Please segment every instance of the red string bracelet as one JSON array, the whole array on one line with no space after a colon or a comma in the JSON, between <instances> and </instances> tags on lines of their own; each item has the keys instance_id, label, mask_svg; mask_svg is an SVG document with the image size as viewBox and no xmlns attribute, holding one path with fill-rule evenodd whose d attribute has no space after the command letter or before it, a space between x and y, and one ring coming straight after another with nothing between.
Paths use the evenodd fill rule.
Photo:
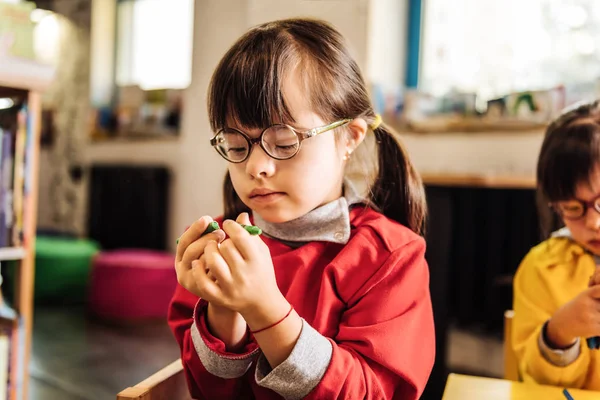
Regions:
<instances>
[{"instance_id":1,"label":"red string bracelet","mask_svg":"<svg viewBox=\"0 0 600 400\"><path fill-rule=\"evenodd\" d=\"M290 309L285 316L278 321L264 328L253 331L250 331L251 334L256 334L264 331L274 327L281 323L282 322L290 315L293 310L293 306L291 306Z\"/></svg>"}]
</instances>

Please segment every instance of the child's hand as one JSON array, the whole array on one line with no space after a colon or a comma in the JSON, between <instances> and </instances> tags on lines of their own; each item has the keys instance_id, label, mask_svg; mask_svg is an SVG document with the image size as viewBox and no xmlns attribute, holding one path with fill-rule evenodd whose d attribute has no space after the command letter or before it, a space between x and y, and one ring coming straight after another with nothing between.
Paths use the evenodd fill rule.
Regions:
<instances>
[{"instance_id":1,"label":"child's hand","mask_svg":"<svg viewBox=\"0 0 600 400\"><path fill-rule=\"evenodd\" d=\"M201 298L192 270L193 264L204 254L206 245L210 241L222 242L225 238L225 233L220 229L203 236L202 235L208 226L213 220L210 216L203 216L189 227L182 235L179 239L176 255L175 265L178 281L184 288Z\"/></svg>"},{"instance_id":2,"label":"child's hand","mask_svg":"<svg viewBox=\"0 0 600 400\"><path fill-rule=\"evenodd\" d=\"M600 284L600 266L596 266L594 273L590 278L589 283L589 287Z\"/></svg>"},{"instance_id":3,"label":"child's hand","mask_svg":"<svg viewBox=\"0 0 600 400\"><path fill-rule=\"evenodd\" d=\"M241 313L252 328L253 322L259 324L268 320L271 315L278 315L286 312L289 305L279 290L275 277L274 269L269 249L259 236L252 236L237 223L250 225L249 216L245 212L238 217L237 222L229 220L223 222L223 229L229 237L219 245L214 240L207 244L204 253L198 262L198 266L193 268L194 276L202 298L213 304L233 310Z\"/></svg>"},{"instance_id":4,"label":"child's hand","mask_svg":"<svg viewBox=\"0 0 600 400\"><path fill-rule=\"evenodd\" d=\"M578 337L589 337L600 336L600 285L595 285L585 290L572 300L565 304L554 313L547 325L547 337L551 345L560 348L565 348L573 344Z\"/></svg>"}]
</instances>

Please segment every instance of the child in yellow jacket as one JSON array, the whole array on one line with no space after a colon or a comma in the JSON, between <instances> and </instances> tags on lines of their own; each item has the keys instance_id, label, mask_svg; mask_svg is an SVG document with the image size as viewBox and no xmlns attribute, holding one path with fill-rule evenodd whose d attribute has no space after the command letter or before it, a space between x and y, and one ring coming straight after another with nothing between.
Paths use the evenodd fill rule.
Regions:
<instances>
[{"instance_id":1,"label":"child in yellow jacket","mask_svg":"<svg viewBox=\"0 0 600 400\"><path fill-rule=\"evenodd\" d=\"M580 106L564 114L548 127L538 160L537 171L538 190L541 197L563 221L565 227L553 233L550 238L532 249L523 260L514 278L514 314L512 344L517 354L521 379L527 382L585 389L600 390L600 350L591 350L586 343L586 338L600 336L600 273L595 273L600 261L600 106L599 101Z\"/></svg>"}]
</instances>

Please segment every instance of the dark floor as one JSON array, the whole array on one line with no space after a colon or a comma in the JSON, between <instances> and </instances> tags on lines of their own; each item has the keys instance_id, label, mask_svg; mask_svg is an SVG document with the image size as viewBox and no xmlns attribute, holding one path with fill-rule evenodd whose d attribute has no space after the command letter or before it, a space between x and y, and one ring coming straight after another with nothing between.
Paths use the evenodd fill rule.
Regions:
<instances>
[{"instance_id":1,"label":"dark floor","mask_svg":"<svg viewBox=\"0 0 600 400\"><path fill-rule=\"evenodd\" d=\"M65 308L46 308L36 307L34 320L32 358L30 368L30 379L29 400L96 400L115 399L118 392L127 387L134 385L179 357L178 347L166 324L158 324L128 327L116 327L87 318L83 309L79 307Z\"/></svg>"},{"instance_id":2,"label":"dark floor","mask_svg":"<svg viewBox=\"0 0 600 400\"><path fill-rule=\"evenodd\" d=\"M179 350L166 323L129 327L111 326L88 318L82 308L44 308L36 307L34 324L32 358L30 368L30 400L114 400L118 392L141 381L179 357ZM497 338L451 327L448 342L448 364L450 371L493 377L502 377L502 341Z\"/></svg>"}]
</instances>

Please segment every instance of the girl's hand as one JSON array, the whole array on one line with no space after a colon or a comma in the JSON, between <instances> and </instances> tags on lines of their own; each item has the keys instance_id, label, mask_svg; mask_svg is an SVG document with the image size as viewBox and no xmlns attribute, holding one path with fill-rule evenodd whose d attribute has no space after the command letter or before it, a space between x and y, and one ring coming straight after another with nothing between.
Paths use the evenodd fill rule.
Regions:
<instances>
[{"instance_id":1,"label":"girl's hand","mask_svg":"<svg viewBox=\"0 0 600 400\"><path fill-rule=\"evenodd\" d=\"M589 287L600 284L600 266L596 266L595 269L594 274L590 277L589 286Z\"/></svg>"},{"instance_id":2,"label":"girl's hand","mask_svg":"<svg viewBox=\"0 0 600 400\"><path fill-rule=\"evenodd\" d=\"M199 297L202 297L192 270L193 263L199 259L204 254L206 245L209 241L222 242L225 238L225 233L220 229L204 236L200 237L213 220L210 216L203 216L189 227L182 235L179 239L176 255L175 266L178 281L185 289Z\"/></svg>"},{"instance_id":3,"label":"girl's hand","mask_svg":"<svg viewBox=\"0 0 600 400\"><path fill-rule=\"evenodd\" d=\"M594 285L581 293L575 298L558 309L551 318L548 323L546 333L552 347L565 348L573 344L579 336L585 338L589 337L600 336L600 285Z\"/></svg>"},{"instance_id":4,"label":"girl's hand","mask_svg":"<svg viewBox=\"0 0 600 400\"><path fill-rule=\"evenodd\" d=\"M247 213L243 213L237 219L237 223L228 219L223 222L223 229L229 237L220 244L214 240L206 244L203 254L192 269L200 296L212 304L241 313L251 329L255 329L259 326L271 324L283 316L290 307L277 286L272 260L268 248L259 236L252 236L238 224L250 225L250 221Z\"/></svg>"}]
</instances>

